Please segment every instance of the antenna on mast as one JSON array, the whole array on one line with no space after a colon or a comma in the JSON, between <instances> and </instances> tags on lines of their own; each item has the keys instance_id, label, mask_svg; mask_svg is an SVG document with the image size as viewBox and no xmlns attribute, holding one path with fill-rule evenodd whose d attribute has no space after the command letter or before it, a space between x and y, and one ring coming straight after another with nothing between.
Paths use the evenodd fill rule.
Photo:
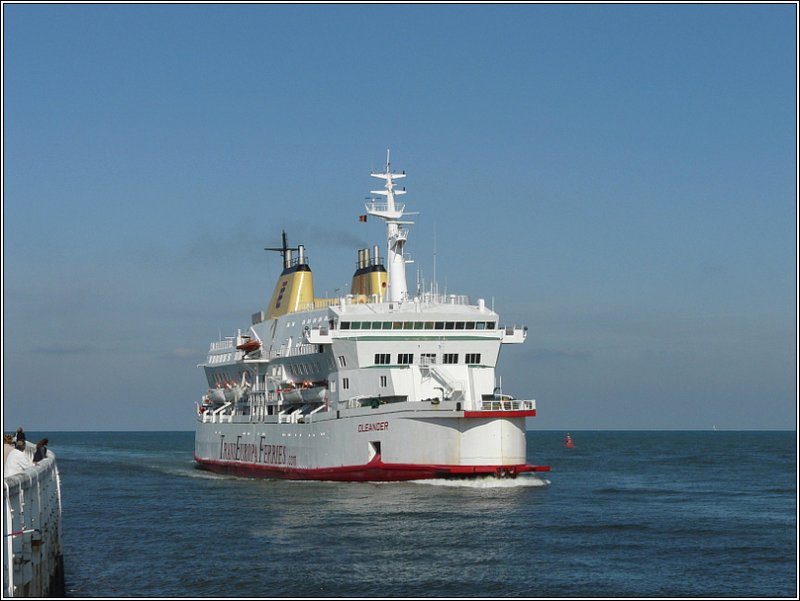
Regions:
<instances>
[{"instance_id":1,"label":"antenna on mast","mask_svg":"<svg viewBox=\"0 0 800 601\"><path fill-rule=\"evenodd\" d=\"M298 262L304 262L303 249L302 244L297 247L288 247L287 236L285 230L282 230L282 247L272 247L266 248L263 250L279 252L283 258L284 270L291 266L292 262L292 251L298 251Z\"/></svg>"},{"instance_id":2,"label":"antenna on mast","mask_svg":"<svg viewBox=\"0 0 800 601\"><path fill-rule=\"evenodd\" d=\"M436 271L437 249L436 226L434 223L433 253L433 276L431 285L433 294L438 296L438 283L436 279Z\"/></svg>"}]
</instances>

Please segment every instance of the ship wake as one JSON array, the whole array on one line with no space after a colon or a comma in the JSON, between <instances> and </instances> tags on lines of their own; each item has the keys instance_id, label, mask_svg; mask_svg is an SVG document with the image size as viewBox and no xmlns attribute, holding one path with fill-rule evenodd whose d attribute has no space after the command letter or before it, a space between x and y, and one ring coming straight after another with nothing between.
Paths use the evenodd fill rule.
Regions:
<instances>
[{"instance_id":1,"label":"ship wake","mask_svg":"<svg viewBox=\"0 0 800 601\"><path fill-rule=\"evenodd\" d=\"M551 484L549 480L533 476L523 476L515 478L498 478L493 476L489 476L466 479L431 479L413 480L414 483L433 486L467 488L480 489L545 487Z\"/></svg>"}]
</instances>

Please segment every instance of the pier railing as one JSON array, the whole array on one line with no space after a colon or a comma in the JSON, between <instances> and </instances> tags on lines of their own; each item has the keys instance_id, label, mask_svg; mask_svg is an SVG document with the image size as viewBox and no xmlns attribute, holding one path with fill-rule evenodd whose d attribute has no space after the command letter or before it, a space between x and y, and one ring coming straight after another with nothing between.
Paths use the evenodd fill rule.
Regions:
<instances>
[{"instance_id":1,"label":"pier railing","mask_svg":"<svg viewBox=\"0 0 800 601\"><path fill-rule=\"evenodd\" d=\"M61 505L60 482L55 455L49 450L47 456L32 467L17 474L4 478L3 540L5 545L3 557L3 597L30 597L63 596L65 592L61 535ZM27 444L29 457L35 445Z\"/></svg>"}]
</instances>

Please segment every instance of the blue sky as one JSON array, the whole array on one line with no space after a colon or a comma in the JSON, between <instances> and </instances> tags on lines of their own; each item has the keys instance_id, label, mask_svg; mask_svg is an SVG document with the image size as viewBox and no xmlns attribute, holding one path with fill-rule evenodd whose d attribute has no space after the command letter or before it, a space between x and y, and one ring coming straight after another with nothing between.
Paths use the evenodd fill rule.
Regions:
<instances>
[{"instance_id":1,"label":"blue sky","mask_svg":"<svg viewBox=\"0 0 800 601\"><path fill-rule=\"evenodd\" d=\"M356 220L389 147L394 168L407 171L407 208L420 211L407 248L424 279L431 279L434 251L440 287L493 301L504 322L529 325L527 344L503 349L499 371L505 392L538 401L539 415L529 427L549 429L763 429L795 428L797 387L796 5L100 5L3 4L3 430L193 429L194 403L206 389L200 368L209 341L249 325L249 315L265 307L278 272L278 258L261 250L278 242L281 229L307 247L318 297L349 286L357 247L383 242L381 225Z\"/></svg>"}]
</instances>

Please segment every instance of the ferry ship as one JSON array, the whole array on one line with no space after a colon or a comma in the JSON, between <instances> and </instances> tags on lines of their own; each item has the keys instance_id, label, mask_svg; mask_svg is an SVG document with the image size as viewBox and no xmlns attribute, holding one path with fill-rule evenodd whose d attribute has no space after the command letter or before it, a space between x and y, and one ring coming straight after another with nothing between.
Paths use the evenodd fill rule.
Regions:
<instances>
[{"instance_id":1,"label":"ferry ship","mask_svg":"<svg viewBox=\"0 0 800 601\"><path fill-rule=\"evenodd\" d=\"M513 477L523 473L549 471L549 467L526 463L526 419L536 415L535 400L518 400L502 393L494 373L502 345L524 343L528 327L500 325L500 316L481 299L472 305L466 295L440 295L435 288L410 294L407 284L405 247L412 221L398 197L406 192L395 183L407 174L392 172L387 151L386 171L370 174L384 181L383 189L372 192L360 221L370 217L385 221L387 243L385 261L378 247L358 249L350 294L333 299L315 297L312 270L303 245L290 247L284 231L280 247L265 249L281 253L284 263L267 309L252 315L250 327L211 345L203 367L209 388L198 403L194 458L199 468L248 477L351 481L391 481L438 478Z\"/></svg>"}]
</instances>

